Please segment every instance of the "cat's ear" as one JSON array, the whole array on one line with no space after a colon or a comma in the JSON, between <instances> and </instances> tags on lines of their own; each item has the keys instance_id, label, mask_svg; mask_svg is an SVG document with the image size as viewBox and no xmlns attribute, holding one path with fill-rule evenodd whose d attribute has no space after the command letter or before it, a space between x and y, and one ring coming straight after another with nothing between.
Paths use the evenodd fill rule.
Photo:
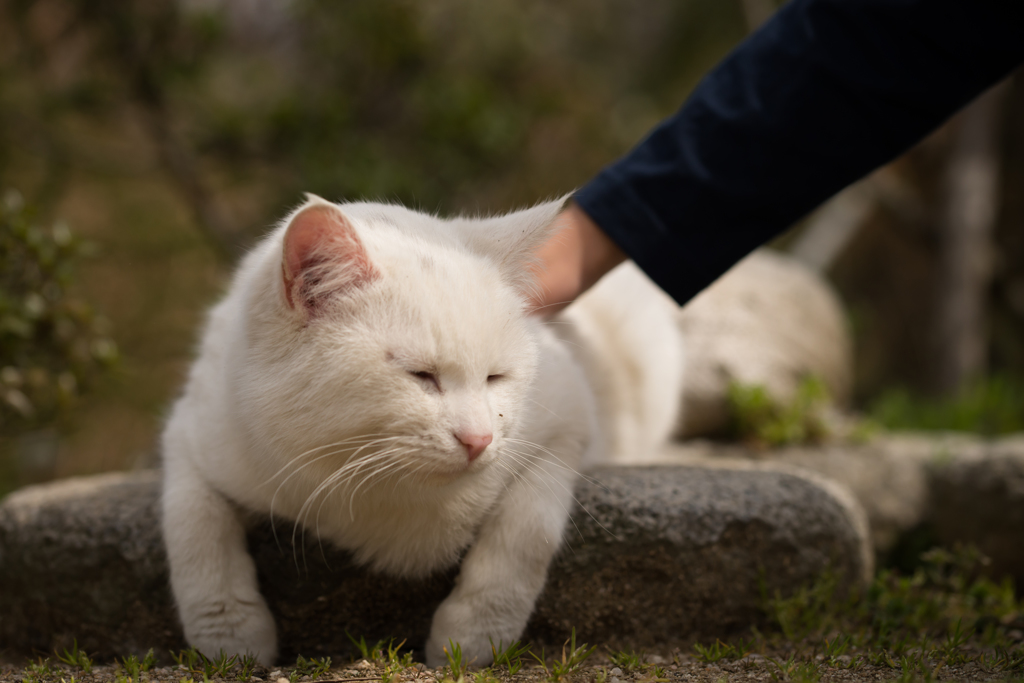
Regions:
<instances>
[{"instance_id":1,"label":"cat's ear","mask_svg":"<svg viewBox=\"0 0 1024 683\"><path fill-rule=\"evenodd\" d=\"M282 279L286 301L291 308L304 311L311 315L316 314L332 296L360 287L373 281L379 275L351 223L338 206L311 194L306 194L307 201L289 217L284 239L282 258Z\"/></svg>"},{"instance_id":2,"label":"cat's ear","mask_svg":"<svg viewBox=\"0 0 1024 683\"><path fill-rule=\"evenodd\" d=\"M529 265L535 261L535 252L559 230L557 218L568 203L571 195L567 195L559 199L543 203L530 208L491 218L471 220L463 219L460 227L473 250L495 260L507 276L523 287L531 286L533 279Z\"/></svg>"}]
</instances>

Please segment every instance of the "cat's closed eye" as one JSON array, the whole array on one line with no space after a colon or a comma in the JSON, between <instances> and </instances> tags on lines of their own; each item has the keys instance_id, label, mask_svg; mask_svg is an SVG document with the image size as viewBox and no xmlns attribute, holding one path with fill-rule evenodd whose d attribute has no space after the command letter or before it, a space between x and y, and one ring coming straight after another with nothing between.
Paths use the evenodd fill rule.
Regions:
<instances>
[{"instance_id":1,"label":"cat's closed eye","mask_svg":"<svg viewBox=\"0 0 1024 683\"><path fill-rule=\"evenodd\" d=\"M409 374L425 382L431 383L436 390L441 391L440 383L436 375L428 371L409 371Z\"/></svg>"},{"instance_id":2,"label":"cat's closed eye","mask_svg":"<svg viewBox=\"0 0 1024 683\"><path fill-rule=\"evenodd\" d=\"M501 374L490 374L487 378L488 383L492 383L501 380L505 378L505 375Z\"/></svg>"}]
</instances>

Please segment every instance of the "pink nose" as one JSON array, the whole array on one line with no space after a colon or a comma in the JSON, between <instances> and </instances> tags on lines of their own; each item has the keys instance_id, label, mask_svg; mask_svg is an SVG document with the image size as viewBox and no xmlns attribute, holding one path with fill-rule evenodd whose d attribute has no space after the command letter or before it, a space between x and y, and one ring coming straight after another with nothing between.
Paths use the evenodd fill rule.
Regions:
<instances>
[{"instance_id":1,"label":"pink nose","mask_svg":"<svg viewBox=\"0 0 1024 683\"><path fill-rule=\"evenodd\" d=\"M456 433L455 436L465 447L467 452L469 462L473 462L486 448L492 442L493 436L490 434Z\"/></svg>"}]
</instances>

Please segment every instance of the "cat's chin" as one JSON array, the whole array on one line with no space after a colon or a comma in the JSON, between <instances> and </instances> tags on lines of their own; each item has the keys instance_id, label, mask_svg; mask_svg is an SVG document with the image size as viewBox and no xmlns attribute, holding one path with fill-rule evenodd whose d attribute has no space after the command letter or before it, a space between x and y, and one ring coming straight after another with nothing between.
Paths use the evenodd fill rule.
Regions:
<instances>
[{"instance_id":1,"label":"cat's chin","mask_svg":"<svg viewBox=\"0 0 1024 683\"><path fill-rule=\"evenodd\" d=\"M458 463L453 462L441 464L422 473L420 481L426 485L442 487L464 479L477 476L490 469L494 457L485 459L481 458L472 462Z\"/></svg>"}]
</instances>

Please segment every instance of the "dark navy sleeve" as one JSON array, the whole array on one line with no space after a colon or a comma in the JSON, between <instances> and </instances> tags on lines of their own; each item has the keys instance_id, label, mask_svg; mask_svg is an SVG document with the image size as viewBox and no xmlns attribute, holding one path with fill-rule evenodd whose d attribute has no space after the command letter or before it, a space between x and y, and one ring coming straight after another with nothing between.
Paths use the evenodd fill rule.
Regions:
<instances>
[{"instance_id":1,"label":"dark navy sleeve","mask_svg":"<svg viewBox=\"0 0 1024 683\"><path fill-rule=\"evenodd\" d=\"M986 88L999 81L1024 60L1024 0L792 0L705 77L675 116L664 122L626 156L605 169L574 196L577 203L645 272L680 303L686 302L754 248L772 238L842 188L904 152Z\"/></svg>"}]
</instances>

